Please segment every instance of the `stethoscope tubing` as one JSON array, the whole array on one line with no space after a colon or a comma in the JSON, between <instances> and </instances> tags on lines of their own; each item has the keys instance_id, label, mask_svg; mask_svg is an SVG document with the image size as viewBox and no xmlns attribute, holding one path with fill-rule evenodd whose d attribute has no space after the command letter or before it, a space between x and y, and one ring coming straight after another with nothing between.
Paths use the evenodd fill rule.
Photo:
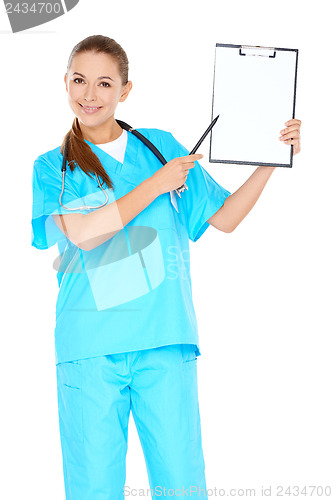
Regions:
<instances>
[{"instance_id":1,"label":"stethoscope tubing","mask_svg":"<svg viewBox=\"0 0 333 500\"><path fill-rule=\"evenodd\" d=\"M59 197L59 202L61 206L67 210L78 210L95 209L100 208L106 205L108 201L108 195L102 187L98 178L95 173L99 186L105 194L106 198L105 202L103 204L96 206L92 206L86 205L79 207L72 208L64 206L61 201L64 189L65 176L66 170L68 148L69 136L67 136L64 148L63 159L61 170L62 172L62 188L61 193ZM120 120L116 119L117 123L124 129L134 135L146 145L160 161L164 166L167 162L166 160L157 148L148 139L135 129L126 123ZM185 183L184 185L177 189L175 189L179 197L181 192L188 188Z\"/></svg>"}]
</instances>

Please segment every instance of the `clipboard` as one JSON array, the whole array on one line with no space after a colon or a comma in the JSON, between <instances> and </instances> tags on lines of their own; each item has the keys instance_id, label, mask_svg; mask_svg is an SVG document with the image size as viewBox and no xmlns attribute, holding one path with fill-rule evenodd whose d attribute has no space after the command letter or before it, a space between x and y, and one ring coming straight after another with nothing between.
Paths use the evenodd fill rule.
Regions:
<instances>
[{"instance_id":1,"label":"clipboard","mask_svg":"<svg viewBox=\"0 0 333 500\"><path fill-rule=\"evenodd\" d=\"M280 132L285 126L286 121L295 117L296 89L298 58L298 49L278 48L242 45L222 44L217 43L215 50L214 78L212 106L212 117L220 115L219 119L212 130L210 141L209 161L213 163L224 163L284 167L292 167L293 155L293 146L279 140Z\"/></svg>"}]
</instances>

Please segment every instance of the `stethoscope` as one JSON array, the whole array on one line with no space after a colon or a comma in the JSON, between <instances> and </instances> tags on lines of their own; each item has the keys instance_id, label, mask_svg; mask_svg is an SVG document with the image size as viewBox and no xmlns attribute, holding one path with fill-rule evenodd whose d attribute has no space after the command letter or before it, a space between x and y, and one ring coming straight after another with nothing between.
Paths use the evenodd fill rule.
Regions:
<instances>
[{"instance_id":1,"label":"stethoscope","mask_svg":"<svg viewBox=\"0 0 333 500\"><path fill-rule=\"evenodd\" d=\"M108 195L101 185L96 173L95 173L99 186L105 194L106 199L104 203L100 205L96 206L92 206L86 205L79 207L71 208L64 206L61 202L62 194L63 196L65 178L67 159L69 136L67 137L64 148L62 167L61 169L62 173L62 189L61 193L59 197L59 202L61 206L68 210L76 210L95 209L100 208L106 205L108 201ZM160 152L148 139L135 129L126 123L120 120L116 120L119 125L124 129L134 135L146 145L155 155L159 159L164 166L167 162L163 156ZM182 196L179 194L189 189L188 188L185 183L180 188L174 189L180 198Z\"/></svg>"}]
</instances>

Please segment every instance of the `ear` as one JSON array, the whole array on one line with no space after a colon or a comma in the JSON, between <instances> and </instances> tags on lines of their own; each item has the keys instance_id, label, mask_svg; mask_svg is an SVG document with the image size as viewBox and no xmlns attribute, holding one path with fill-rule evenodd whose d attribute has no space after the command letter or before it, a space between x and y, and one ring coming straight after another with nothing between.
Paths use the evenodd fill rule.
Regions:
<instances>
[{"instance_id":1,"label":"ear","mask_svg":"<svg viewBox=\"0 0 333 500\"><path fill-rule=\"evenodd\" d=\"M132 82L130 81L128 81L126 85L125 85L120 98L119 101L120 102L124 102L127 98L133 86Z\"/></svg>"},{"instance_id":2,"label":"ear","mask_svg":"<svg viewBox=\"0 0 333 500\"><path fill-rule=\"evenodd\" d=\"M67 79L67 72L64 76L64 81L66 86L66 90L68 93Z\"/></svg>"}]
</instances>

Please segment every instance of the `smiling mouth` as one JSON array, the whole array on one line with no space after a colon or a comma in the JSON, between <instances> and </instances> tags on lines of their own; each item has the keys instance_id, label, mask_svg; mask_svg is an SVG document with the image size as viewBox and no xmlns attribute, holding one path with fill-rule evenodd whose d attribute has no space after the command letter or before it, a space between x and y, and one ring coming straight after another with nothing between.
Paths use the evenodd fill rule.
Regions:
<instances>
[{"instance_id":1,"label":"smiling mouth","mask_svg":"<svg viewBox=\"0 0 333 500\"><path fill-rule=\"evenodd\" d=\"M101 108L101 106L94 107L86 106L85 106L80 103L79 103L81 107L85 108L83 109L92 110L96 110Z\"/></svg>"}]
</instances>

